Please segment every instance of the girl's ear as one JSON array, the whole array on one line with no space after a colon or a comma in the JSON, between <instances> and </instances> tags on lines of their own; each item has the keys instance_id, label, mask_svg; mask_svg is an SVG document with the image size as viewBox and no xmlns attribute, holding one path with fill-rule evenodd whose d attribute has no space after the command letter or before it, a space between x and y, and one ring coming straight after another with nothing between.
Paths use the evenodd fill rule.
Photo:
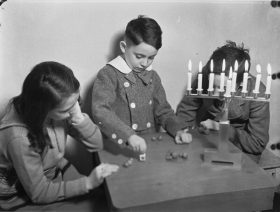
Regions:
<instances>
[{"instance_id":1,"label":"girl's ear","mask_svg":"<svg viewBox=\"0 0 280 212\"><path fill-rule=\"evenodd\" d=\"M120 48L122 53L126 53L125 52L127 45L125 41L120 41Z\"/></svg>"}]
</instances>

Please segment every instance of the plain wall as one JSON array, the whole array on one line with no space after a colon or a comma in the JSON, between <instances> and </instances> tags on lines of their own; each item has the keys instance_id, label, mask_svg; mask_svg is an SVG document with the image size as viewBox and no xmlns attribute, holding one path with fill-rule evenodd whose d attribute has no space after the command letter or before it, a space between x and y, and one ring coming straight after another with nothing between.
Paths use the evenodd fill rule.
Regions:
<instances>
[{"instance_id":1,"label":"plain wall","mask_svg":"<svg viewBox=\"0 0 280 212\"><path fill-rule=\"evenodd\" d=\"M252 61L251 73L255 74L255 64L261 64L263 73L262 81L266 84L266 67L267 63L271 64L273 72L278 72L280 65L280 46L279 42L280 28L280 8L272 8L269 1L215 1L211 3L207 1L187 1L175 2L171 1L145 2L130 2L62 1L39 1L16 0L5 2L0 9L0 86L0 113L10 98L20 93L22 82L33 66L41 61L52 60L60 62L68 66L74 71L82 86L81 90L82 98L87 99L90 94L91 84L99 69L103 67L107 61L113 58L118 51L119 36L123 33L127 22L141 14L149 16L157 20L163 31L163 45L153 63L153 68L159 73L169 101L174 110L182 97L187 81L187 63L190 58L193 63L193 68L197 71L198 61L205 63L216 48L224 44L227 39L239 43L243 42L245 46L249 48ZM279 113L280 96L278 92L280 88L280 80L274 80L272 84L270 139L270 143L279 142ZM278 150L273 152L280 155Z\"/></svg>"}]
</instances>

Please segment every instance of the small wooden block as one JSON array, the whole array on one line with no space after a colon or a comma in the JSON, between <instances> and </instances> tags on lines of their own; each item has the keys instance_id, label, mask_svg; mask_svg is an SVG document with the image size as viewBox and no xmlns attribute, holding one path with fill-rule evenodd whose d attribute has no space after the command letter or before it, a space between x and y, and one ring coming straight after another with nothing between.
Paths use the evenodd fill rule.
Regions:
<instances>
[{"instance_id":1,"label":"small wooden block","mask_svg":"<svg viewBox=\"0 0 280 212\"><path fill-rule=\"evenodd\" d=\"M139 155L139 160L142 161L146 161L146 154L144 153Z\"/></svg>"}]
</instances>

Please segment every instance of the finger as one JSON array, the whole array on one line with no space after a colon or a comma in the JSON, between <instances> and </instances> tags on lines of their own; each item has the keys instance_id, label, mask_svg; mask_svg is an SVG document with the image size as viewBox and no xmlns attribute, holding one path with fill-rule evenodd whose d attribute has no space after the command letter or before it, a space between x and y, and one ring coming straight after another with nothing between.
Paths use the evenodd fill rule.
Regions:
<instances>
[{"instance_id":1,"label":"finger","mask_svg":"<svg viewBox=\"0 0 280 212\"><path fill-rule=\"evenodd\" d=\"M187 134L187 141L185 142L190 143L192 142L192 135L191 134Z\"/></svg>"},{"instance_id":2,"label":"finger","mask_svg":"<svg viewBox=\"0 0 280 212\"><path fill-rule=\"evenodd\" d=\"M176 136L175 139L175 143L177 144L181 144L182 142L180 138L180 136Z\"/></svg>"},{"instance_id":3,"label":"finger","mask_svg":"<svg viewBox=\"0 0 280 212\"><path fill-rule=\"evenodd\" d=\"M147 146L144 142L140 147L140 151L143 153L145 153L147 149Z\"/></svg>"}]
</instances>

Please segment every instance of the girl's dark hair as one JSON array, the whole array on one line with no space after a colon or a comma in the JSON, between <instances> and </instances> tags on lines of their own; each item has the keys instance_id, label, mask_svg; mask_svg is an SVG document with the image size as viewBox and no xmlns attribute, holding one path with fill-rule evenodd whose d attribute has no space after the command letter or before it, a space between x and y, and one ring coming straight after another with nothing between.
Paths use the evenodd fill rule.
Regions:
<instances>
[{"instance_id":1,"label":"girl's dark hair","mask_svg":"<svg viewBox=\"0 0 280 212\"><path fill-rule=\"evenodd\" d=\"M139 17L130 21L127 25L125 32L125 38L130 40L134 45L138 45L142 42L144 42L152 46L158 50L161 48L162 44L162 31L159 25L154 19L150 18L140 15Z\"/></svg>"},{"instance_id":2,"label":"girl's dark hair","mask_svg":"<svg viewBox=\"0 0 280 212\"><path fill-rule=\"evenodd\" d=\"M245 71L245 62L247 59L248 63L248 71L250 68L251 63L250 61L249 50L244 48L244 44L243 43L239 46L237 46L235 42L230 41L226 41L228 42L223 46L218 48L213 52L206 65L202 68L203 80L202 85L204 94L207 90L209 86L209 81L210 67L211 59L213 59L213 62L214 66L213 73L216 74L220 75L222 71L222 63L224 58L226 63L225 74L227 76L229 76L229 71L231 66L233 71L234 70L234 66L236 59L238 63L237 76L236 82L239 86L243 79L243 75Z\"/></svg>"},{"instance_id":3,"label":"girl's dark hair","mask_svg":"<svg viewBox=\"0 0 280 212\"><path fill-rule=\"evenodd\" d=\"M49 145L48 140L44 138L43 125L49 111L53 110L66 96L66 98L79 91L80 86L79 82L75 77L71 69L70 69L64 65L57 62L47 61L36 65L27 76L24 81L21 94L13 99L13 103L17 112L24 123L28 126L29 130L29 134L28 136L32 147L41 152L43 151L46 145Z\"/></svg>"}]
</instances>

